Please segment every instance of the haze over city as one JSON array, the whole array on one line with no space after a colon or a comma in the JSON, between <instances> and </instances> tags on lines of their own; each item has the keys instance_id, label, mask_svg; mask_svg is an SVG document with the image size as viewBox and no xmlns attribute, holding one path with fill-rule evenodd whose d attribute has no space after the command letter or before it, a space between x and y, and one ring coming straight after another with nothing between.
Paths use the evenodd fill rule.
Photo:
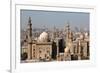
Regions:
<instances>
[{"instance_id":1,"label":"haze over city","mask_svg":"<svg viewBox=\"0 0 100 73\"><path fill-rule=\"evenodd\" d=\"M32 24L33 29L36 28L45 28L43 27L50 29L52 29L55 25L56 28L63 29L65 25L66 26L68 22L69 24L70 25L72 30L75 30L76 27L79 29L89 30L89 13L75 12L64 12L60 11L62 12L58 11L60 12L52 11L46 11L32 10L21 10L20 15L21 13L21 28L22 30L26 29L26 28L28 21L29 15L31 17L32 21L33 26Z\"/></svg>"}]
</instances>

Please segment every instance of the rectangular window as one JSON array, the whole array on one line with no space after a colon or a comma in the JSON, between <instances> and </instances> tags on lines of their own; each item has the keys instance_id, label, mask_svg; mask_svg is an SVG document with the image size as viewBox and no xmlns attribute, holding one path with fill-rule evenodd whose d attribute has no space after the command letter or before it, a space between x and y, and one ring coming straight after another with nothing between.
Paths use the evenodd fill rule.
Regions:
<instances>
[{"instance_id":1,"label":"rectangular window","mask_svg":"<svg viewBox=\"0 0 100 73\"><path fill-rule=\"evenodd\" d=\"M41 53L41 50L38 52Z\"/></svg>"}]
</instances>

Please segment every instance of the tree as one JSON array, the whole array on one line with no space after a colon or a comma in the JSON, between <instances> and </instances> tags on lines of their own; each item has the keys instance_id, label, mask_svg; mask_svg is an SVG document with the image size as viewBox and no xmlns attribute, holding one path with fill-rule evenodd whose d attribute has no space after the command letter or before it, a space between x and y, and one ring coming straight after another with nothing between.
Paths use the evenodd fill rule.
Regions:
<instances>
[{"instance_id":1,"label":"tree","mask_svg":"<svg viewBox=\"0 0 100 73\"><path fill-rule=\"evenodd\" d=\"M26 60L28 56L26 52L25 51L22 55L21 53L21 60Z\"/></svg>"}]
</instances>

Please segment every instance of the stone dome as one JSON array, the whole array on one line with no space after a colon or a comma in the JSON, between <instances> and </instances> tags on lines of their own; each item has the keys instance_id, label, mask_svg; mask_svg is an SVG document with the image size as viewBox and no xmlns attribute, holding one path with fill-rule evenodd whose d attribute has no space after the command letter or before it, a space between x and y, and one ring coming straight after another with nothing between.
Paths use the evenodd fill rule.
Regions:
<instances>
[{"instance_id":1,"label":"stone dome","mask_svg":"<svg viewBox=\"0 0 100 73\"><path fill-rule=\"evenodd\" d=\"M68 53L69 52L69 48L67 46L64 50L65 53Z\"/></svg>"},{"instance_id":2,"label":"stone dome","mask_svg":"<svg viewBox=\"0 0 100 73\"><path fill-rule=\"evenodd\" d=\"M84 35L82 34L80 34L80 39L84 39Z\"/></svg>"},{"instance_id":3,"label":"stone dome","mask_svg":"<svg viewBox=\"0 0 100 73\"><path fill-rule=\"evenodd\" d=\"M86 37L90 36L89 35L86 31L85 36Z\"/></svg>"},{"instance_id":4,"label":"stone dome","mask_svg":"<svg viewBox=\"0 0 100 73\"><path fill-rule=\"evenodd\" d=\"M38 40L38 42L48 42L49 37L48 33L44 32L42 32L39 37Z\"/></svg>"}]
</instances>

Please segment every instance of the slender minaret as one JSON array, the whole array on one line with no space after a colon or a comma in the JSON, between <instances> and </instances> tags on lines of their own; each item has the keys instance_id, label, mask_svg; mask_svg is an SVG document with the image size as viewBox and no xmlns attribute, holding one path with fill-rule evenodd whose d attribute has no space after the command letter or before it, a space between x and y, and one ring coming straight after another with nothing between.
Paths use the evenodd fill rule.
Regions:
<instances>
[{"instance_id":1,"label":"slender minaret","mask_svg":"<svg viewBox=\"0 0 100 73\"><path fill-rule=\"evenodd\" d=\"M31 17L29 17L28 24L27 32L28 38L28 60L32 59L32 28Z\"/></svg>"},{"instance_id":2,"label":"slender minaret","mask_svg":"<svg viewBox=\"0 0 100 73\"><path fill-rule=\"evenodd\" d=\"M78 45L78 60L81 60L81 42L79 38Z\"/></svg>"},{"instance_id":3,"label":"slender minaret","mask_svg":"<svg viewBox=\"0 0 100 73\"><path fill-rule=\"evenodd\" d=\"M74 53L73 44L73 34L71 30L69 25L65 28L67 28L66 41L66 47L68 47L70 51L70 54L73 54Z\"/></svg>"},{"instance_id":4,"label":"slender minaret","mask_svg":"<svg viewBox=\"0 0 100 73\"><path fill-rule=\"evenodd\" d=\"M69 41L69 39L70 27L69 25L66 26L67 30L65 31L67 31L66 38L66 47Z\"/></svg>"},{"instance_id":5,"label":"slender minaret","mask_svg":"<svg viewBox=\"0 0 100 73\"><path fill-rule=\"evenodd\" d=\"M72 42L73 38L73 34L71 30L70 31L70 26L68 25L65 27L67 28L66 31L67 31L66 38L66 45L67 47L67 43Z\"/></svg>"}]
</instances>

